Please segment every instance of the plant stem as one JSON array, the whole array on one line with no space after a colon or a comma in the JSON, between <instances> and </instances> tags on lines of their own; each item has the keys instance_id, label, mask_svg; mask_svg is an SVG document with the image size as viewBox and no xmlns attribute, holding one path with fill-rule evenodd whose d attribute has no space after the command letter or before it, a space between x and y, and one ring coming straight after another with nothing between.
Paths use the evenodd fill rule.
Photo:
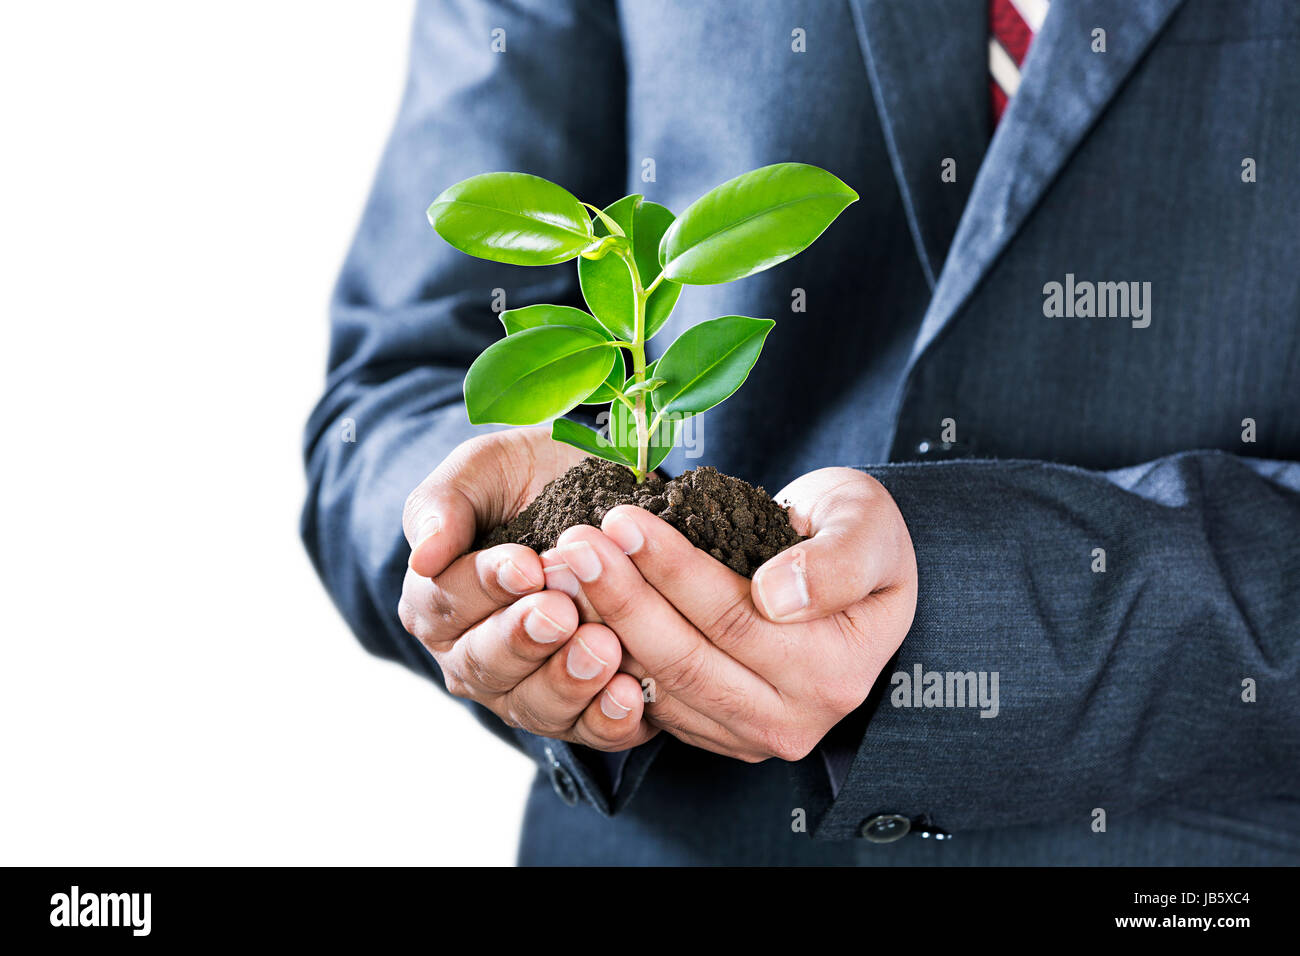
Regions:
<instances>
[{"instance_id":1,"label":"plant stem","mask_svg":"<svg viewBox=\"0 0 1300 956\"><path fill-rule=\"evenodd\" d=\"M646 377L645 344L645 305L646 297L640 287L639 277L633 277L636 294L635 329L634 347L632 351L634 371L634 380L636 384L644 383ZM637 445L638 455L636 472L638 484L643 482L648 472L649 431L648 427L646 394L643 390L637 392L635 401L634 414L637 430Z\"/></svg>"},{"instance_id":2,"label":"plant stem","mask_svg":"<svg viewBox=\"0 0 1300 956\"><path fill-rule=\"evenodd\" d=\"M646 379L646 358L645 354L646 332L645 317L648 292L642 288L641 279L632 253L630 249L620 253L632 277L634 304L634 340L627 346L632 356L634 382L641 385ZM648 473L650 434L648 422L646 394L643 390L637 392L632 408L636 427L637 462L633 470L638 484L643 483Z\"/></svg>"},{"instance_id":3,"label":"plant stem","mask_svg":"<svg viewBox=\"0 0 1300 956\"><path fill-rule=\"evenodd\" d=\"M634 403L620 390L616 389L612 389L615 395L617 401L623 404L630 409L634 409Z\"/></svg>"}]
</instances>

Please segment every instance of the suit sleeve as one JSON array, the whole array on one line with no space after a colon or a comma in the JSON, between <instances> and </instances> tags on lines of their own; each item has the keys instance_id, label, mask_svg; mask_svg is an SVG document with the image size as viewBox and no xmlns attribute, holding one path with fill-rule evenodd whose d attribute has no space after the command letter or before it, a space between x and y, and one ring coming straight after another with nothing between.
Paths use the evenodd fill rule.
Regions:
<instances>
[{"instance_id":1,"label":"suit sleeve","mask_svg":"<svg viewBox=\"0 0 1300 956\"><path fill-rule=\"evenodd\" d=\"M501 170L529 172L552 180L596 204L622 196L626 171L623 107L626 93L619 28L612 5L594 0L516 0L512 2L421 2L416 10L405 95L361 222L332 299L329 368L324 394L310 417L304 443L309 488L301 524L302 538L329 593L365 648L442 682L432 657L401 627L396 610L409 551L400 526L404 498L457 444L475 434L463 406L462 381L471 361L502 333L492 303L502 290L510 307L541 301L579 304L574 268L532 269L495 264L465 256L439 239L426 220L425 209L442 189L473 174ZM511 730L484 709L474 707L485 726L531 754L566 793L609 811L609 800L565 745Z\"/></svg>"},{"instance_id":2,"label":"suit sleeve","mask_svg":"<svg viewBox=\"0 0 1300 956\"><path fill-rule=\"evenodd\" d=\"M821 837L852 837L876 813L899 813L949 831L1054 822L1089 826L1096 807L1116 818L1166 801L1192 805L1300 794L1300 463L1251 460L1217 452L1191 452L1110 473L1039 462L961 461L868 467L895 497L912 534L920 574L915 624L864 710L852 765L815 831Z\"/></svg>"}]
</instances>

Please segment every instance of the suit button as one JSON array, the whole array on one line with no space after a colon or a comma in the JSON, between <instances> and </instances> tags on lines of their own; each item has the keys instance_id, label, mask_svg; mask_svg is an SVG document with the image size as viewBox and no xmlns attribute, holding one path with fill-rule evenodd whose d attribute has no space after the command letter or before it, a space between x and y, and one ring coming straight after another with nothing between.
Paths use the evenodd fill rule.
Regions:
<instances>
[{"instance_id":1,"label":"suit button","mask_svg":"<svg viewBox=\"0 0 1300 956\"><path fill-rule=\"evenodd\" d=\"M896 814L881 814L864 821L860 828L861 836L871 842L881 844L892 843L906 836L911 827L910 820L906 817Z\"/></svg>"},{"instance_id":2,"label":"suit button","mask_svg":"<svg viewBox=\"0 0 1300 956\"><path fill-rule=\"evenodd\" d=\"M553 789L562 802L569 806L575 806L579 798L579 793L577 785L569 771L560 764L551 747L547 746L543 749L550 766L550 778Z\"/></svg>"}]
</instances>

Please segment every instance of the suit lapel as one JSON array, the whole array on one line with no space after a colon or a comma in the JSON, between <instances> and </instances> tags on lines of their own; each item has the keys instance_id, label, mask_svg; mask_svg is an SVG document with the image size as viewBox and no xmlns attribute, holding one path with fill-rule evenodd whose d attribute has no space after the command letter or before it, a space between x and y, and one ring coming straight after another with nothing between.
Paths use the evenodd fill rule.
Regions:
<instances>
[{"instance_id":1,"label":"suit lapel","mask_svg":"<svg viewBox=\"0 0 1300 956\"><path fill-rule=\"evenodd\" d=\"M985 3L975 0L853 0L854 19L893 169L897 178L909 226L926 278L933 290L969 195L974 176L988 143L987 14ZM942 164L949 159L956 161L956 182L941 183Z\"/></svg>"},{"instance_id":2,"label":"suit lapel","mask_svg":"<svg viewBox=\"0 0 1300 956\"><path fill-rule=\"evenodd\" d=\"M1087 3L1055 0L1039 35L1034 40L1022 70L1021 86L1004 114L977 175L912 351L912 365L949 323L1032 212L1035 206L1182 0L1091 0ZM1106 52L1093 52L1093 31L1096 27L1106 30ZM925 183L929 190L940 189L933 177ZM981 76L980 91L988 86Z\"/></svg>"}]
</instances>

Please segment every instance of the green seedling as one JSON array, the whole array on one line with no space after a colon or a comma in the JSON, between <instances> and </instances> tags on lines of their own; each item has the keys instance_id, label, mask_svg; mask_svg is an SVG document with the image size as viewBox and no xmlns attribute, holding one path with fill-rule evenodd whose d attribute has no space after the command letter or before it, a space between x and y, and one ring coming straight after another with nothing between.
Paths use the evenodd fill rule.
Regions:
<instances>
[{"instance_id":1,"label":"green seedling","mask_svg":"<svg viewBox=\"0 0 1300 956\"><path fill-rule=\"evenodd\" d=\"M428 208L428 219L440 236L458 250L477 257L514 265L547 266L577 259L580 286L589 311L558 305L532 305L500 314L507 336L486 349L471 365L463 385L470 422L530 425L553 419L552 438L631 469L639 483L661 463L678 438L681 422L726 400L746 381L774 321L731 314L687 328L655 362L647 362L647 342L665 326L684 285L710 285L734 281L780 264L807 248L858 195L833 174L812 165L783 163L752 170L709 191L677 217L665 207L632 194L600 210L545 179L517 172L484 173L446 189ZM562 416L579 405L610 405L607 437Z\"/></svg>"}]
</instances>

